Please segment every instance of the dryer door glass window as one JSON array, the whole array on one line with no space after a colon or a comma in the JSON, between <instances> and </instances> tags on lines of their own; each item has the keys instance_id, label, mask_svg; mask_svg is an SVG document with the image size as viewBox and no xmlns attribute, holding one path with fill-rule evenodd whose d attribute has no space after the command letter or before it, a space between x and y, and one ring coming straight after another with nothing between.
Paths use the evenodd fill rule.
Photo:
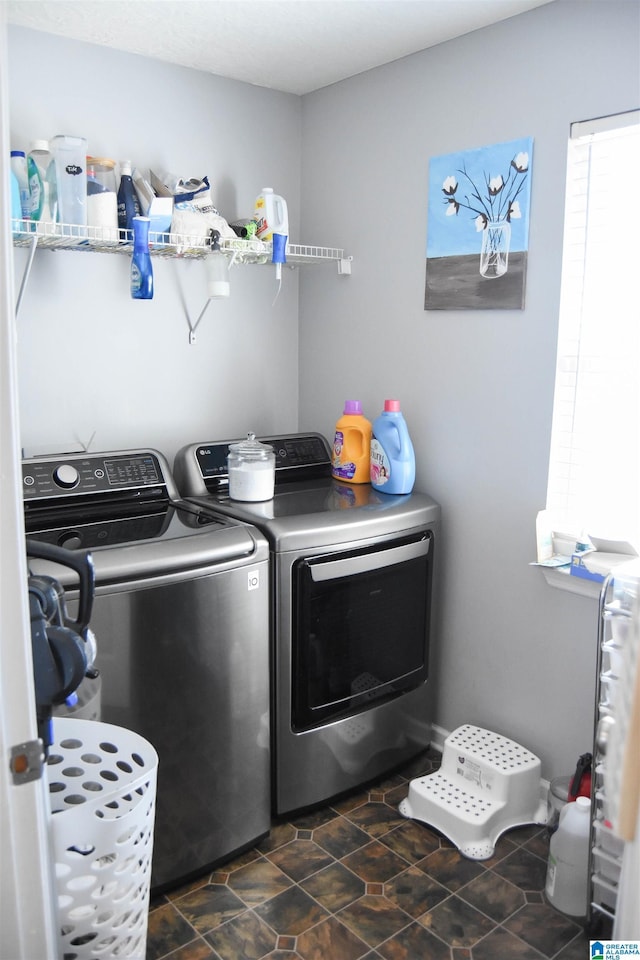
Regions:
<instances>
[{"instance_id":1,"label":"dryer door glass window","mask_svg":"<svg viewBox=\"0 0 640 960\"><path fill-rule=\"evenodd\" d=\"M433 543L431 532L364 550L299 560L294 571L294 626L292 666L292 727L299 731L361 711L418 686L427 679Z\"/></svg>"}]
</instances>

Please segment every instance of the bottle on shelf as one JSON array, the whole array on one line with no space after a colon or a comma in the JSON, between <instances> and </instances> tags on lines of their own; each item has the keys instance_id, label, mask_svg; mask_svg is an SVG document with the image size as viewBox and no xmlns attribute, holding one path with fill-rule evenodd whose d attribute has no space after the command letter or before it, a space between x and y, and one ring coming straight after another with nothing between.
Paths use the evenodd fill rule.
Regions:
<instances>
[{"instance_id":1,"label":"bottle on shelf","mask_svg":"<svg viewBox=\"0 0 640 960\"><path fill-rule=\"evenodd\" d=\"M18 180L12 169L10 172L11 190L11 220L21 221L22 217L21 212L20 193ZM14 237L19 237L21 233L21 229L14 229L13 234Z\"/></svg>"},{"instance_id":2,"label":"bottle on shelf","mask_svg":"<svg viewBox=\"0 0 640 960\"><path fill-rule=\"evenodd\" d=\"M230 296L229 265L229 261L220 249L220 233L216 230L211 230L211 252L206 258L207 291L209 300L226 298Z\"/></svg>"},{"instance_id":3,"label":"bottle on shelf","mask_svg":"<svg viewBox=\"0 0 640 960\"><path fill-rule=\"evenodd\" d=\"M121 161L120 168L120 183L117 195L118 225L120 230L133 230L133 220L141 215L139 200L133 183L131 162L129 160Z\"/></svg>"},{"instance_id":4,"label":"bottle on shelf","mask_svg":"<svg viewBox=\"0 0 640 960\"><path fill-rule=\"evenodd\" d=\"M86 138L67 135L56 135L50 142L49 147L54 158L57 199L57 221L63 224L86 226L87 220L87 205L86 164L87 142ZM84 235L85 231L72 231L72 235Z\"/></svg>"},{"instance_id":5,"label":"bottle on shelf","mask_svg":"<svg viewBox=\"0 0 640 960\"><path fill-rule=\"evenodd\" d=\"M118 240L118 215L115 174L114 170L115 160L105 158L87 157L87 225L99 228L101 235L100 239L109 240Z\"/></svg>"},{"instance_id":6,"label":"bottle on shelf","mask_svg":"<svg viewBox=\"0 0 640 960\"><path fill-rule=\"evenodd\" d=\"M262 189L255 202L254 219L257 225L256 232L258 239L272 243L272 261L276 267L275 276L279 282L282 276L282 264L286 262L286 250L289 231L288 220L288 213L286 201L280 196L275 194L273 188L267 187Z\"/></svg>"},{"instance_id":7,"label":"bottle on shelf","mask_svg":"<svg viewBox=\"0 0 640 960\"><path fill-rule=\"evenodd\" d=\"M26 156L24 151L13 150L10 155L11 161L10 163L11 169L17 179L20 199L21 217L27 220L31 219L31 204L27 168Z\"/></svg>"},{"instance_id":8,"label":"bottle on shelf","mask_svg":"<svg viewBox=\"0 0 640 960\"><path fill-rule=\"evenodd\" d=\"M131 295L133 299L153 299L153 272L148 239L150 218L137 216L133 218L134 246L131 263Z\"/></svg>"},{"instance_id":9,"label":"bottle on shelf","mask_svg":"<svg viewBox=\"0 0 640 960\"><path fill-rule=\"evenodd\" d=\"M52 192L55 196L55 189L52 191L52 182L55 178L55 168L52 164L52 155L49 149L49 140L36 140L31 143L27 159L27 167L29 188L31 204L31 220L43 225L44 231L44 224L51 224L55 222L55 215L52 206Z\"/></svg>"},{"instance_id":10,"label":"bottle on shelf","mask_svg":"<svg viewBox=\"0 0 640 960\"><path fill-rule=\"evenodd\" d=\"M275 194L272 187L267 187L262 189L255 202L254 219L257 223L256 234L259 239L267 242L271 241L274 233L288 236L288 213L286 201L280 196Z\"/></svg>"}]
</instances>

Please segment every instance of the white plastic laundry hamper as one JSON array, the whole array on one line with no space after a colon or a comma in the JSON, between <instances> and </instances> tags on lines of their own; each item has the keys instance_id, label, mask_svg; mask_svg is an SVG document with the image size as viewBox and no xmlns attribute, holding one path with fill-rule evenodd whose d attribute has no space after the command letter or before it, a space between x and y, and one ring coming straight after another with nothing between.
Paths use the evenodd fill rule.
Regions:
<instances>
[{"instance_id":1,"label":"white plastic laundry hamper","mask_svg":"<svg viewBox=\"0 0 640 960\"><path fill-rule=\"evenodd\" d=\"M547 820L547 801L541 798L540 761L534 754L513 741L484 729L470 725L462 725L445 739L441 765L439 771L410 781L408 797L400 803L399 810L406 817L420 820L434 827L450 839L464 856L477 861L492 857L498 836L512 827L533 823L545 824Z\"/></svg>"},{"instance_id":2,"label":"white plastic laundry hamper","mask_svg":"<svg viewBox=\"0 0 640 960\"><path fill-rule=\"evenodd\" d=\"M56 717L53 722L54 742L50 749L47 768L51 807L52 846L55 865L59 928L59 957L65 960L83 960L89 958L145 958L158 758L155 750L145 739L128 730L102 722Z\"/></svg>"}]
</instances>

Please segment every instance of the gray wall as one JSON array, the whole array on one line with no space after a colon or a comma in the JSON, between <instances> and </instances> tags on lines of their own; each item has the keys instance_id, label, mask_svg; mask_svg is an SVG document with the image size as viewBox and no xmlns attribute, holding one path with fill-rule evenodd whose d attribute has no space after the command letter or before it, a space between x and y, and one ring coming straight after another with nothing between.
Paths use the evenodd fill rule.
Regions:
<instances>
[{"instance_id":1,"label":"gray wall","mask_svg":"<svg viewBox=\"0 0 640 960\"><path fill-rule=\"evenodd\" d=\"M638 107L640 34L638 3L557 2L306 96L303 102L302 222L319 238L330 237L354 255L353 276L333 284L314 272L301 278L300 347L300 427L330 431L344 397L359 397L371 417L378 414L386 397L399 397L410 428L417 456L417 486L430 492L443 506L439 628L435 658L436 722L448 730L469 721L515 739L541 755L547 778L569 771L580 752L590 749L597 602L548 588L539 570L528 565L535 557L535 515L545 504L559 298L567 138L570 122ZM534 137L529 263L525 310L427 312L423 310L429 157L525 136Z\"/></svg>"},{"instance_id":2,"label":"gray wall","mask_svg":"<svg viewBox=\"0 0 640 960\"><path fill-rule=\"evenodd\" d=\"M216 203L228 219L249 214L259 188L272 185L289 203L291 241L344 247L355 259L350 279L326 267L284 272L283 291L272 309L275 286L271 268L234 267L231 300L210 306L190 347L185 310L194 321L202 307L206 284L201 264L154 261L157 294L150 304L129 299L127 258L39 251L18 323L22 433L25 446L58 448L96 432L94 450L117 445L156 445L170 457L183 442L243 433L315 428L330 436L345 397L359 397L372 418L390 395L400 397L412 433L418 461L418 484L443 504L437 643L434 654L435 721L446 730L468 721L512 737L540 754L547 779L566 772L590 745L595 654L596 602L550 589L533 566L535 513L544 505L557 329L566 145L570 121L637 107L638 99L638 3L556 1L548 6L327 88L302 99L17 28L9 28L12 148L60 132L86 134L91 152L190 175L210 174ZM429 156L529 135L535 138L527 298L525 311L423 312ZM23 67L32 62L55 64L45 75ZM26 255L16 251L16 273L19 279Z\"/></svg>"},{"instance_id":3,"label":"gray wall","mask_svg":"<svg viewBox=\"0 0 640 960\"><path fill-rule=\"evenodd\" d=\"M196 343L190 346L187 316L194 324L206 300L205 268L200 262L154 260L155 299L133 302L129 294L129 258L38 250L19 318L22 443L29 450L64 449L77 440L87 441L95 431L93 449L156 445L172 459L174 451L187 442L296 428L298 399L297 358L298 271L285 271L281 293L272 308L277 289L273 267L232 267L230 300L212 302L197 329ZM209 175L214 203L228 220L251 215L255 198L263 186L270 186L289 200L291 238L299 239L300 149L301 98L25 29L9 27L10 127L12 149L28 149L31 139L65 133L85 135L92 155L131 160L142 169L169 170L185 177ZM27 252L16 251L16 275L19 280ZM48 64L45 83L41 70L24 69L27 63Z\"/></svg>"}]
</instances>

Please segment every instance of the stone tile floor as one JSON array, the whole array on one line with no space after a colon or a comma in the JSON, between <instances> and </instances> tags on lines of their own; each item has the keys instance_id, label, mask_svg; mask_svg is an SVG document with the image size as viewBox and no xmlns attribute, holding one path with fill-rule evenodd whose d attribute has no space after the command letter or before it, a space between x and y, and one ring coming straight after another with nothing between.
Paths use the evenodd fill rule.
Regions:
<instances>
[{"instance_id":1,"label":"stone tile floor","mask_svg":"<svg viewBox=\"0 0 640 960\"><path fill-rule=\"evenodd\" d=\"M437 769L441 755L428 751L406 768L375 785L318 810L274 822L270 835L258 846L187 885L153 899L150 908L146 960L587 960L590 936L583 926L552 908L544 898L548 841L546 829L536 826L515 829L501 836L491 859L479 862L463 858L448 840L424 824L401 817L397 805L407 794L409 780Z\"/></svg>"}]
</instances>

